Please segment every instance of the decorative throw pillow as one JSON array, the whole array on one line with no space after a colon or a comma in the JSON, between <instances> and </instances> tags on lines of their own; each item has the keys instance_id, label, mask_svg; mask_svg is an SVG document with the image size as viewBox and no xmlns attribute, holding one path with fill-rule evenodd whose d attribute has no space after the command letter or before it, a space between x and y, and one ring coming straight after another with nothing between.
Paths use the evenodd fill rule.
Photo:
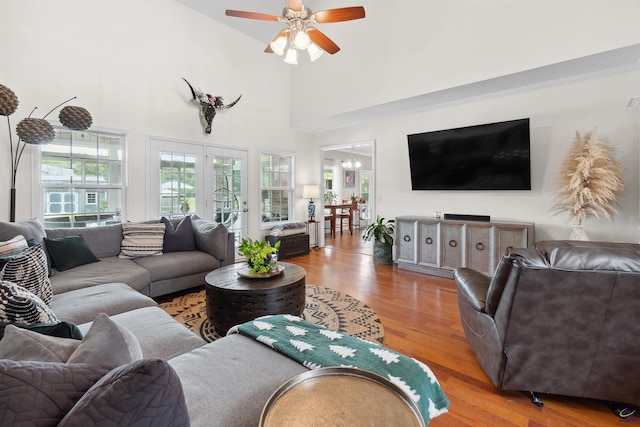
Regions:
<instances>
[{"instance_id":1,"label":"decorative throw pillow","mask_svg":"<svg viewBox=\"0 0 640 427\"><path fill-rule=\"evenodd\" d=\"M139 342L132 332L125 327L114 322L110 317L101 312L96 318L81 343L72 355L68 358L67 363L92 363L101 364L113 367L129 363L136 360L142 359L143 355Z\"/></svg>"},{"instance_id":2,"label":"decorative throw pillow","mask_svg":"<svg viewBox=\"0 0 640 427\"><path fill-rule=\"evenodd\" d=\"M59 271L64 271L79 266L100 261L93 253L86 243L82 234L58 238L44 238L44 242L52 261L52 266Z\"/></svg>"},{"instance_id":3,"label":"decorative throw pillow","mask_svg":"<svg viewBox=\"0 0 640 427\"><path fill-rule=\"evenodd\" d=\"M162 255L165 229L165 224L161 223L152 224L122 223L123 233L123 239L121 245L121 251L118 257L125 258L135 258L148 256Z\"/></svg>"},{"instance_id":4,"label":"decorative throw pillow","mask_svg":"<svg viewBox=\"0 0 640 427\"><path fill-rule=\"evenodd\" d=\"M18 235L7 241L0 242L0 257L10 256L10 255L18 253L28 248L27 240L22 235Z\"/></svg>"},{"instance_id":5,"label":"decorative throw pillow","mask_svg":"<svg viewBox=\"0 0 640 427\"><path fill-rule=\"evenodd\" d=\"M83 335L79 328L76 324L70 322L62 321L63 322L40 323L31 325L19 324L13 324L4 322L0 322L0 340L4 335L5 328L9 325L13 325L20 328L30 330L45 335L63 338L71 338L82 341Z\"/></svg>"},{"instance_id":6,"label":"decorative throw pillow","mask_svg":"<svg viewBox=\"0 0 640 427\"><path fill-rule=\"evenodd\" d=\"M40 298L21 286L4 280L0 280L0 322L27 324L32 324L53 322L57 322L58 320L53 312Z\"/></svg>"},{"instance_id":7,"label":"decorative throw pillow","mask_svg":"<svg viewBox=\"0 0 640 427\"><path fill-rule=\"evenodd\" d=\"M217 223L198 218L195 215L192 221L195 232L195 239L197 248L200 250L208 253L221 262L226 259L228 229L221 223Z\"/></svg>"},{"instance_id":8,"label":"decorative throw pillow","mask_svg":"<svg viewBox=\"0 0 640 427\"><path fill-rule=\"evenodd\" d=\"M26 425L36 427L57 425L64 415L71 410L75 403L101 378L110 370L106 367L97 365L52 363L42 362L0 360L0 426Z\"/></svg>"},{"instance_id":9,"label":"decorative throw pillow","mask_svg":"<svg viewBox=\"0 0 640 427\"><path fill-rule=\"evenodd\" d=\"M163 217L160 222L165 224L165 232L164 237L163 252L192 251L196 249L195 242L194 233L191 218L190 216L185 216L174 229L172 221L165 217Z\"/></svg>"},{"instance_id":10,"label":"decorative throw pillow","mask_svg":"<svg viewBox=\"0 0 640 427\"><path fill-rule=\"evenodd\" d=\"M37 296L48 306L50 306L53 294L51 284L49 278L47 260L45 251L39 244L28 248L22 252L8 260L0 272L0 279L18 284Z\"/></svg>"},{"instance_id":11,"label":"decorative throw pillow","mask_svg":"<svg viewBox=\"0 0 640 427\"><path fill-rule=\"evenodd\" d=\"M107 424L117 426L128 426L139 425L159 427L181 427L190 425L190 420L180 379L175 371L166 361L156 358L150 358L137 361L127 365L118 367L112 370L94 384L77 402L57 426L60 427L98 425ZM108 420L104 417L108 413Z\"/></svg>"},{"instance_id":12,"label":"decorative throw pillow","mask_svg":"<svg viewBox=\"0 0 640 427\"><path fill-rule=\"evenodd\" d=\"M6 359L20 361L66 362L82 342L77 339L53 337L29 330L19 328L13 325L8 325L5 329L5 333L3 338L0 342L0 359Z\"/></svg>"}]
</instances>

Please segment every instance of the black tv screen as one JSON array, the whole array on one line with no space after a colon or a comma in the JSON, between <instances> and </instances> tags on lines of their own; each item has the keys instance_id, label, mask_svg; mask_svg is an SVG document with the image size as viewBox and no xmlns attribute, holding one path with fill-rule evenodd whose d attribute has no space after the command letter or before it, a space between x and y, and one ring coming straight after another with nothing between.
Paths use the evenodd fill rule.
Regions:
<instances>
[{"instance_id":1,"label":"black tv screen","mask_svg":"<svg viewBox=\"0 0 640 427\"><path fill-rule=\"evenodd\" d=\"M408 135L408 141L412 190L531 190L530 153L530 141L529 118L516 120Z\"/></svg>"}]
</instances>

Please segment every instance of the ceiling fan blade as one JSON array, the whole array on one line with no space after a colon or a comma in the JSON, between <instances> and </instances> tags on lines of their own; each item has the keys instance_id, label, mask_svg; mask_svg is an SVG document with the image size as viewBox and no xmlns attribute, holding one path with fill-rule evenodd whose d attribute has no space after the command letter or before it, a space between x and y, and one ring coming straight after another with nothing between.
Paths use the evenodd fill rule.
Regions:
<instances>
[{"instance_id":1,"label":"ceiling fan blade","mask_svg":"<svg viewBox=\"0 0 640 427\"><path fill-rule=\"evenodd\" d=\"M302 0L287 0L286 3L286 7L295 11L301 11L302 9Z\"/></svg>"},{"instance_id":2,"label":"ceiling fan blade","mask_svg":"<svg viewBox=\"0 0 640 427\"><path fill-rule=\"evenodd\" d=\"M361 5L356 7L350 7L333 9L317 12L314 13L312 17L316 22L321 23L327 23L340 22L364 18L365 16L365 10Z\"/></svg>"},{"instance_id":3,"label":"ceiling fan blade","mask_svg":"<svg viewBox=\"0 0 640 427\"><path fill-rule=\"evenodd\" d=\"M340 49L332 40L323 33L315 28L309 27L308 34L311 40L321 48L332 55L338 52Z\"/></svg>"},{"instance_id":4,"label":"ceiling fan blade","mask_svg":"<svg viewBox=\"0 0 640 427\"><path fill-rule=\"evenodd\" d=\"M260 20L273 21L278 21L281 17L274 15L260 13L240 11L234 10L226 10L225 14L228 16L243 18Z\"/></svg>"}]
</instances>

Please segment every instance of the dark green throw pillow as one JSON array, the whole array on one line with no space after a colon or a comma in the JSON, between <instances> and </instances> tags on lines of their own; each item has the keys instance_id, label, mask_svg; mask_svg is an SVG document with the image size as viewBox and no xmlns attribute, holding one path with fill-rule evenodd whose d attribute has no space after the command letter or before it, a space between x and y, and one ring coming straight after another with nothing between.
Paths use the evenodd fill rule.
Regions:
<instances>
[{"instance_id":1,"label":"dark green throw pillow","mask_svg":"<svg viewBox=\"0 0 640 427\"><path fill-rule=\"evenodd\" d=\"M26 329L45 335L62 338L70 338L79 340L83 340L83 335L77 325L73 323L63 321L56 323L53 322L49 323L41 323L28 325L26 324L20 324L4 322L0 322L0 340L4 335L5 327L10 324L19 328Z\"/></svg>"},{"instance_id":2,"label":"dark green throw pillow","mask_svg":"<svg viewBox=\"0 0 640 427\"><path fill-rule=\"evenodd\" d=\"M44 238L45 245L52 261L53 267L60 271L64 271L79 266L99 261L87 245L82 235L75 235L58 238Z\"/></svg>"}]
</instances>

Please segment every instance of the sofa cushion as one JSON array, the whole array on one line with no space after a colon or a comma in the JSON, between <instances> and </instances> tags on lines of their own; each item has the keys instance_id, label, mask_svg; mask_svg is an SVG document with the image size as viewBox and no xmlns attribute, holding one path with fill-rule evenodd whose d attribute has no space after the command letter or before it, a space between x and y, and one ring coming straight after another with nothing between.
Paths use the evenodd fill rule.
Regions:
<instances>
[{"instance_id":1,"label":"sofa cushion","mask_svg":"<svg viewBox=\"0 0 640 427\"><path fill-rule=\"evenodd\" d=\"M23 287L40 298L46 305L50 305L52 297L52 286L49 278L46 254L42 246L40 244L30 247L8 260L0 272L0 280L10 281Z\"/></svg>"},{"instance_id":2,"label":"sofa cushion","mask_svg":"<svg viewBox=\"0 0 640 427\"><path fill-rule=\"evenodd\" d=\"M276 352L267 346L240 335L235 334L217 340L202 347L168 361L181 378L187 405L189 409L192 425L197 426L215 425L231 427L258 426L261 412L271 395L285 382L308 369L295 361ZM207 375L202 375L205 368Z\"/></svg>"},{"instance_id":3,"label":"sofa cushion","mask_svg":"<svg viewBox=\"0 0 640 427\"><path fill-rule=\"evenodd\" d=\"M31 324L53 322L59 321L52 310L38 297L23 287L11 282L0 280L0 322Z\"/></svg>"},{"instance_id":4,"label":"sofa cushion","mask_svg":"<svg viewBox=\"0 0 640 427\"><path fill-rule=\"evenodd\" d=\"M221 261L225 260L227 252L227 241L228 229L221 223L216 223L199 218L194 215L192 222L195 233L195 239L196 247L200 250L209 253L217 259Z\"/></svg>"},{"instance_id":5,"label":"sofa cushion","mask_svg":"<svg viewBox=\"0 0 640 427\"><path fill-rule=\"evenodd\" d=\"M185 216L178 224L178 225L174 227L173 222L164 217L160 221L165 224L165 230L163 248L163 252L191 251L196 250L194 233L191 218L190 216Z\"/></svg>"},{"instance_id":6,"label":"sofa cushion","mask_svg":"<svg viewBox=\"0 0 640 427\"><path fill-rule=\"evenodd\" d=\"M154 358L137 361L127 365L115 368L99 380L84 394L59 423L58 427L101 425L126 426L161 426L174 427L189 426L189 417L180 380L176 373L166 361Z\"/></svg>"},{"instance_id":7,"label":"sofa cushion","mask_svg":"<svg viewBox=\"0 0 640 427\"><path fill-rule=\"evenodd\" d=\"M36 219L32 219L27 221L15 222L0 222L0 241L6 241L18 235L22 235L27 241L33 239L38 243L42 243L43 239L46 235L43 225Z\"/></svg>"},{"instance_id":8,"label":"sofa cushion","mask_svg":"<svg viewBox=\"0 0 640 427\"><path fill-rule=\"evenodd\" d=\"M114 367L134 361L142 359L143 355L140 345L132 332L122 325L112 320L105 314L101 312L96 318L92 325L85 335L81 343L69 358L66 363L92 363L106 365Z\"/></svg>"},{"instance_id":9,"label":"sofa cushion","mask_svg":"<svg viewBox=\"0 0 640 427\"><path fill-rule=\"evenodd\" d=\"M87 245L82 235L75 235L58 238L45 238L44 242L51 258L53 267L60 271L65 271L75 267L99 261Z\"/></svg>"},{"instance_id":10,"label":"sofa cushion","mask_svg":"<svg viewBox=\"0 0 640 427\"><path fill-rule=\"evenodd\" d=\"M162 255L165 227L164 223L149 224L131 223L126 223L122 225L123 229L123 237L121 245L121 251L118 257L125 258L133 258Z\"/></svg>"},{"instance_id":11,"label":"sofa cushion","mask_svg":"<svg viewBox=\"0 0 640 427\"><path fill-rule=\"evenodd\" d=\"M184 277L196 273L208 272L220 266L219 262L207 253L199 251L191 251L189 252L173 252L164 254L162 257L148 257L138 258L133 261L150 272L151 278L151 282L155 282L163 280ZM204 285L204 279L198 285Z\"/></svg>"},{"instance_id":12,"label":"sofa cushion","mask_svg":"<svg viewBox=\"0 0 640 427\"><path fill-rule=\"evenodd\" d=\"M136 264L133 260L116 257L102 258L99 263L94 263L81 266L62 272L58 272L50 278L51 283L54 291L54 295L69 291L107 283L118 282L126 283L134 289L146 295L149 293L150 273L145 269Z\"/></svg>"},{"instance_id":13,"label":"sofa cushion","mask_svg":"<svg viewBox=\"0 0 640 427\"><path fill-rule=\"evenodd\" d=\"M76 339L53 337L29 330L19 328L13 325L8 325L5 329L5 333L3 338L0 342L0 359L6 359L20 361L66 362L82 342Z\"/></svg>"},{"instance_id":14,"label":"sofa cushion","mask_svg":"<svg viewBox=\"0 0 640 427\"><path fill-rule=\"evenodd\" d=\"M108 283L74 290L54 295L51 307L59 319L79 324L93 321L98 313L104 313L111 316L139 308L157 306L154 300L140 293L124 283Z\"/></svg>"},{"instance_id":15,"label":"sofa cushion","mask_svg":"<svg viewBox=\"0 0 640 427\"><path fill-rule=\"evenodd\" d=\"M46 237L51 238L59 238L77 235L81 235L88 246L97 258L101 259L111 257L117 257L121 249L121 244L123 236L122 231L122 224L113 224L104 226L96 227L62 228L45 229Z\"/></svg>"},{"instance_id":16,"label":"sofa cushion","mask_svg":"<svg viewBox=\"0 0 640 427\"><path fill-rule=\"evenodd\" d=\"M38 427L56 425L88 389L110 370L106 367L82 364L71 364L40 362L0 360L0 425L5 426L25 425Z\"/></svg>"},{"instance_id":17,"label":"sofa cushion","mask_svg":"<svg viewBox=\"0 0 640 427\"><path fill-rule=\"evenodd\" d=\"M28 248L27 240L22 235L18 235L6 241L0 241L0 257L3 257L19 253Z\"/></svg>"}]
</instances>

